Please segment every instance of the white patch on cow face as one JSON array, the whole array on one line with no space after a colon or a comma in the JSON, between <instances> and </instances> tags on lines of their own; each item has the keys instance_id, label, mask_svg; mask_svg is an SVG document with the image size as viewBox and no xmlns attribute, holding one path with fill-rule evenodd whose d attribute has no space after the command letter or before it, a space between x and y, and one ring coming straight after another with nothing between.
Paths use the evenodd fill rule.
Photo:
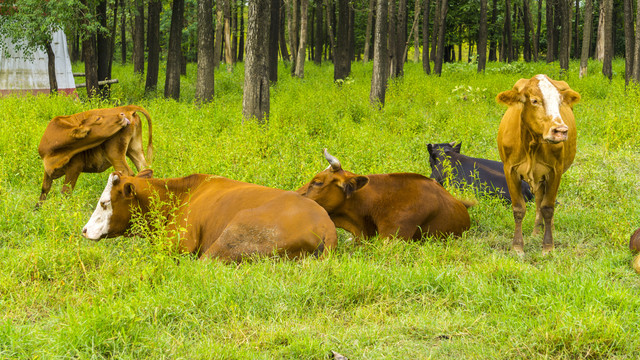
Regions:
<instances>
[{"instance_id":1,"label":"white patch on cow face","mask_svg":"<svg viewBox=\"0 0 640 360\"><path fill-rule=\"evenodd\" d=\"M543 97L545 106L546 114L552 118L554 122L558 125L562 125L563 123L560 113L561 95L557 89L549 80L545 75L537 75L536 77L539 81L538 85Z\"/></svg>"},{"instance_id":2,"label":"white patch on cow face","mask_svg":"<svg viewBox=\"0 0 640 360\"><path fill-rule=\"evenodd\" d=\"M112 173L109 178L106 186L100 198L96 208L88 222L83 228L82 235L88 239L93 240L98 240L108 234L110 220L113 213L113 210L111 200L111 192L114 181L118 181L118 175Z\"/></svg>"}]
</instances>

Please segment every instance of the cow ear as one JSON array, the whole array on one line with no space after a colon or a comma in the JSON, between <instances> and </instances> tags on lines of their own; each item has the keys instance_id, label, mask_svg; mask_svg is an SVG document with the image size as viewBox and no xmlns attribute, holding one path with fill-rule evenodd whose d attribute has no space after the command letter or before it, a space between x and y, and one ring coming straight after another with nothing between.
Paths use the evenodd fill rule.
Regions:
<instances>
[{"instance_id":1,"label":"cow ear","mask_svg":"<svg viewBox=\"0 0 640 360\"><path fill-rule=\"evenodd\" d=\"M138 173L136 177L141 178L152 178L153 176L153 170L151 169L145 169Z\"/></svg>"},{"instance_id":2,"label":"cow ear","mask_svg":"<svg viewBox=\"0 0 640 360\"><path fill-rule=\"evenodd\" d=\"M510 106L519 103L524 103L525 99L525 97L518 91L513 89L511 90L505 91L498 94L496 98L496 102L504 104Z\"/></svg>"},{"instance_id":3,"label":"cow ear","mask_svg":"<svg viewBox=\"0 0 640 360\"><path fill-rule=\"evenodd\" d=\"M353 193L368 184L369 178L365 176L353 176L346 181L343 185L344 194L347 199L350 198Z\"/></svg>"},{"instance_id":4,"label":"cow ear","mask_svg":"<svg viewBox=\"0 0 640 360\"><path fill-rule=\"evenodd\" d=\"M85 138L88 134L90 131L90 129L82 126L83 127L78 127L73 129L70 134L72 138L79 140Z\"/></svg>"},{"instance_id":5,"label":"cow ear","mask_svg":"<svg viewBox=\"0 0 640 360\"><path fill-rule=\"evenodd\" d=\"M457 145L453 146L453 150L458 153L460 153L461 149L461 143L458 143ZM452 144L456 144L455 143L456 142L452 143Z\"/></svg>"},{"instance_id":6,"label":"cow ear","mask_svg":"<svg viewBox=\"0 0 640 360\"><path fill-rule=\"evenodd\" d=\"M580 94L570 89L561 92L564 102L570 106L580 101L581 97Z\"/></svg>"},{"instance_id":7,"label":"cow ear","mask_svg":"<svg viewBox=\"0 0 640 360\"><path fill-rule=\"evenodd\" d=\"M433 144L427 144L427 149L429 154L433 154Z\"/></svg>"},{"instance_id":8,"label":"cow ear","mask_svg":"<svg viewBox=\"0 0 640 360\"><path fill-rule=\"evenodd\" d=\"M135 185L132 183L128 182L123 185L123 193L126 199L127 198L132 198L135 194Z\"/></svg>"}]
</instances>

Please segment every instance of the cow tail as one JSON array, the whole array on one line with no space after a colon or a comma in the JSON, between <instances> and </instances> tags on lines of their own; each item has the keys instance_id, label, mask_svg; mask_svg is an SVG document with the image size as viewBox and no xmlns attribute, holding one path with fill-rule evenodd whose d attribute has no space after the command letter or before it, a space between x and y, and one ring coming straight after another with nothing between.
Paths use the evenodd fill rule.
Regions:
<instances>
[{"instance_id":1,"label":"cow tail","mask_svg":"<svg viewBox=\"0 0 640 360\"><path fill-rule=\"evenodd\" d=\"M459 200L467 209L476 205L477 205L477 201L475 200L459 199Z\"/></svg>"},{"instance_id":2,"label":"cow tail","mask_svg":"<svg viewBox=\"0 0 640 360\"><path fill-rule=\"evenodd\" d=\"M148 128L148 142L146 154L146 159L148 164L152 163L153 158L153 154L154 150L152 140L152 122L151 118L149 114L145 109L141 107L137 107L137 111L141 112L147 118Z\"/></svg>"}]
</instances>

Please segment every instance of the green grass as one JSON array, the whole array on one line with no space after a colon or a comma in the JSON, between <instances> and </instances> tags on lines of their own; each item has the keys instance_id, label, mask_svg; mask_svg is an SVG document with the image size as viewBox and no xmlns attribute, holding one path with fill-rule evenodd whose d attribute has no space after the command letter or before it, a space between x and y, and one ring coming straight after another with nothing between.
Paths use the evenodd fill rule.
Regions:
<instances>
[{"instance_id":1,"label":"green grass","mask_svg":"<svg viewBox=\"0 0 640 360\"><path fill-rule=\"evenodd\" d=\"M423 75L420 64L407 63L405 77L390 84L384 111L369 106L371 64L354 64L352 77L341 86L333 84L333 66L306 64L305 80L293 79L281 62L279 82L271 88L271 112L268 127L241 120L243 69L240 63L231 74L216 72L216 100L200 107L193 106L196 67L190 64L187 76L182 78L181 102L144 97L144 80L132 76L132 65L114 67L114 77L119 79L110 101L81 101L66 97L10 97L0 99L0 320L0 358L239 359L325 359L332 349L352 359L459 359L604 358L635 359L640 357L640 281L629 265L633 255L626 249L629 236L640 224L640 150L639 88L624 88L623 60L616 60L612 83L600 75L598 62L590 64L590 77L578 79L576 62L567 75L561 76L556 64L490 64L485 75L477 75L473 64L446 64L441 78ZM521 260L509 252L514 222L510 207L496 200L482 199L470 211L473 226L463 237L414 243L375 238L355 245L343 231L338 249L325 260L287 261L267 258L234 266L166 252L145 238L115 238L93 243L79 236L104 187L108 174L82 174L72 196L60 195L61 179L55 182L49 199L39 211L32 211L40 192L43 167L36 148L49 119L98 107L134 103L145 107L153 117L155 154L153 168L157 177L179 177L200 171L283 189L296 189L327 165L320 151L326 146L348 170L363 174L407 171L430 175L426 143L461 141L464 154L498 160L496 137L498 125L505 108L494 101L496 94L539 72L567 81L583 98L574 108L579 130L577 160L563 177L555 218L556 249L551 256L541 257L541 237L527 236L533 230L534 206L530 203L524 223L526 256ZM162 94L164 78L160 77L158 94Z\"/></svg>"}]
</instances>

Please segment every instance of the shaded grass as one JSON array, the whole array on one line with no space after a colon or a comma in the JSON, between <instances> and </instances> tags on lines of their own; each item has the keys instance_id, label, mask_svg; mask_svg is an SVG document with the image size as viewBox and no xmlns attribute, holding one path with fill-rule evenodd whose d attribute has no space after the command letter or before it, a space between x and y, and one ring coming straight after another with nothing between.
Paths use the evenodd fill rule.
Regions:
<instances>
[{"instance_id":1,"label":"shaded grass","mask_svg":"<svg viewBox=\"0 0 640 360\"><path fill-rule=\"evenodd\" d=\"M280 67L280 81L271 88L271 113L268 126L241 121L242 65L231 74L216 72L216 99L200 108L192 105L195 67L190 66L183 81L182 102L144 97L144 81L133 76L131 66L113 68L120 83L113 87L112 101L78 101L65 97L0 98L0 290L0 358L55 358L322 359L333 349L354 359L423 358L638 358L639 350L638 278L629 267L628 236L638 225L639 174L638 155L638 91L633 87L625 91L618 60L613 83L596 73L585 79L577 79L577 62L570 73L561 77L554 64L490 64L486 75L478 75L471 64L449 64L441 77L424 77L420 65L407 64L405 77L389 84L386 107L379 112L368 105L371 64L354 64L352 76L340 86L333 83L332 66L307 64L304 81L289 78L287 67ZM39 211L32 210L40 190L42 166L36 149L47 122L54 116L131 102L145 107L153 117L155 154L153 168L157 177L177 177L201 171L292 191L327 166L320 152L325 146L342 161L344 168L360 174L407 171L430 174L426 143L462 141L464 154L498 160L495 136L504 108L494 102L496 93L509 89L520 77L529 77L541 72L567 81L583 98L575 107L579 134L576 161L563 178L555 218L556 251L549 257L540 256L541 238L525 235L525 258L520 260L509 252L513 223L510 207L497 200L481 198L470 211L473 226L463 237L414 243L376 239L355 243L340 231L340 245L327 259L292 262L263 258L235 266L159 251L158 245L140 237L109 239L94 243L80 237L80 230L92 212L109 173L81 175L72 197L60 195L61 179L55 182L49 199ZM523 227L526 235L533 230L534 206L530 203Z\"/></svg>"}]
</instances>

